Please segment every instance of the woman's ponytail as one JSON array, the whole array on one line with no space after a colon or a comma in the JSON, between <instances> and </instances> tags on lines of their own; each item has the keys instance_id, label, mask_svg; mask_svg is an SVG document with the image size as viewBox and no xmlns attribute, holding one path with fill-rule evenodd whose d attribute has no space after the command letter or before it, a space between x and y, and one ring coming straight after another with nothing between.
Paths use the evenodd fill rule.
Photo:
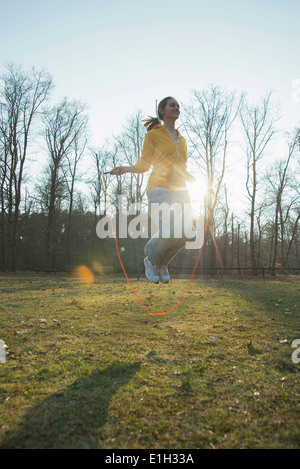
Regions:
<instances>
[{"instance_id":1,"label":"woman's ponytail","mask_svg":"<svg viewBox=\"0 0 300 469\"><path fill-rule=\"evenodd\" d=\"M147 132L149 131L157 125L161 123L160 122L158 118L156 117L147 116L149 117L141 122L145 123L144 124L145 129L146 127Z\"/></svg>"}]
</instances>

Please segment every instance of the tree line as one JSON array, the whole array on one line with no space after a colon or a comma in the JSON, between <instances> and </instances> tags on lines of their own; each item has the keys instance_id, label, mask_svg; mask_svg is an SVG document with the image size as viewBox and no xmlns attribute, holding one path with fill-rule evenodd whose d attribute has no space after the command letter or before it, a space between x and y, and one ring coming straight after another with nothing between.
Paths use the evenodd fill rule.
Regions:
<instances>
[{"instance_id":1,"label":"tree line","mask_svg":"<svg viewBox=\"0 0 300 469\"><path fill-rule=\"evenodd\" d=\"M145 134L142 109L129 116L118 135L113 135L98 149L90 145L87 106L79 100L64 98L51 105L53 79L47 71L33 68L28 71L13 63L8 65L0 77L1 92L0 97L0 270L7 271L41 269L63 270L77 264L86 264L101 272L101 266L117 264L113 239L99 239L96 234L97 221L107 212L102 174L119 165L132 165L139 160ZM277 268L290 269L299 267L299 228L300 206L298 173L299 163L300 130L296 127L285 133L279 127L278 111L269 93L254 104L250 104L248 96L210 84L202 89L191 91L190 102L182 106L181 115L183 124L180 130L187 140L190 170L201 178L206 187L196 215L208 221L198 269L238 269L250 268L254 276L260 268L268 268L274 276ZM142 212L147 210L146 184L148 174L128 174L121 177L106 177L111 207L118 214L119 194L126 194L128 204L136 204ZM147 238L136 239L120 239L124 264L133 275L142 263L142 251ZM197 253L193 251L178 255L172 266L178 272L187 272L192 268ZM238 183L245 189L243 212L238 212L230 197L231 187ZM272 154L278 135L284 143L275 159ZM237 174L231 171L240 162L245 170ZM42 161L37 172L32 161L33 156Z\"/></svg>"}]
</instances>

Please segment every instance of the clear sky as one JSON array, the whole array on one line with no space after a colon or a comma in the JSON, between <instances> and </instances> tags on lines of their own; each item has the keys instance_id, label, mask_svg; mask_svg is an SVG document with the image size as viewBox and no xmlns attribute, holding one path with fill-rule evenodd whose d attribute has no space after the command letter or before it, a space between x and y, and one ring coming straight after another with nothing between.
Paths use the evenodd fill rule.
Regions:
<instances>
[{"instance_id":1,"label":"clear sky","mask_svg":"<svg viewBox=\"0 0 300 469\"><path fill-rule=\"evenodd\" d=\"M38 69L44 67L53 77L56 86L52 98L53 102L65 96L71 99L80 99L88 105L91 139L89 143L98 148L108 139L120 132L128 117L140 109L147 115L155 115L155 101L169 95L173 96L182 104L188 103L193 89L201 89L212 82L230 90L245 91L253 102L273 90L273 99L279 103L283 117L280 122L283 129L291 130L300 123L300 31L299 25L300 9L300 0L184 0L83 0L1 0L0 49L0 74L4 69L5 64L10 61L23 65L26 70L34 65ZM235 171L236 176L226 173L231 198L240 210L242 195L245 191L245 177L241 175L239 165L245 164L239 153L229 171ZM299 88L296 94L293 86L296 82Z\"/></svg>"},{"instance_id":2,"label":"clear sky","mask_svg":"<svg viewBox=\"0 0 300 469\"><path fill-rule=\"evenodd\" d=\"M171 94L183 103L187 101L193 88L200 89L208 83L214 83L230 89L245 90L253 100L274 89L274 98L280 102L284 119L284 125L292 127L300 121L300 104L292 99L292 85L295 79L300 79L300 30L299 26L300 0L213 0L158 1L126 0L1 0L0 55L1 71L7 62L12 61L27 68L34 66L38 68L45 67L53 77L56 85L53 98L66 97L80 99L88 104L93 145L100 146L104 140L120 130L127 117L140 107L146 114L154 114L156 100Z\"/></svg>"}]
</instances>

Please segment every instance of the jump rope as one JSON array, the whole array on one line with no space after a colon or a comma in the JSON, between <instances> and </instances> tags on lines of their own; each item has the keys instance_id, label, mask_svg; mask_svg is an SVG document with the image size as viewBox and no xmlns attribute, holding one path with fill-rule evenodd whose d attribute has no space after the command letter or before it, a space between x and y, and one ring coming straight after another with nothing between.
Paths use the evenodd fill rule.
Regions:
<instances>
[{"instance_id":1,"label":"jump rope","mask_svg":"<svg viewBox=\"0 0 300 469\"><path fill-rule=\"evenodd\" d=\"M207 228L208 224L209 217L213 204L214 198L212 200L208 213L204 229L202 235L200 246L197 257L187 288L183 292L178 302L171 306L167 311L155 313L151 312L138 295L135 291L129 279L122 261L119 250L118 245L117 238L114 229L112 215L108 198L107 192L107 188L104 175L106 174L110 174L110 172L105 172L107 173L102 173L102 178L104 186L105 194L105 198L107 205L109 213L111 225L116 247L118 258L124 274L131 290L134 295L138 300L142 306L151 316L160 315L166 315L172 310L182 303L183 299L187 293L190 289L198 264L200 257L200 253L202 248L205 232Z\"/></svg>"}]
</instances>

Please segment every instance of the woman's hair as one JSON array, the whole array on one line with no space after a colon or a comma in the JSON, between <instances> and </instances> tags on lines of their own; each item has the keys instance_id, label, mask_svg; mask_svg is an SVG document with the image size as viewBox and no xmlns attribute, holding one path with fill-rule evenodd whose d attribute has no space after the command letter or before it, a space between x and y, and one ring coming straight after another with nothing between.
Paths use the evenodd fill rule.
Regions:
<instances>
[{"instance_id":1,"label":"woman's hair","mask_svg":"<svg viewBox=\"0 0 300 469\"><path fill-rule=\"evenodd\" d=\"M163 117L160 112L161 110L165 109L166 106L169 100L175 98L173 98L169 96L161 100L157 108L157 117L154 117L148 116L148 118L143 120L145 128L149 131L154 127L159 124L160 124L160 120L163 120Z\"/></svg>"}]
</instances>

